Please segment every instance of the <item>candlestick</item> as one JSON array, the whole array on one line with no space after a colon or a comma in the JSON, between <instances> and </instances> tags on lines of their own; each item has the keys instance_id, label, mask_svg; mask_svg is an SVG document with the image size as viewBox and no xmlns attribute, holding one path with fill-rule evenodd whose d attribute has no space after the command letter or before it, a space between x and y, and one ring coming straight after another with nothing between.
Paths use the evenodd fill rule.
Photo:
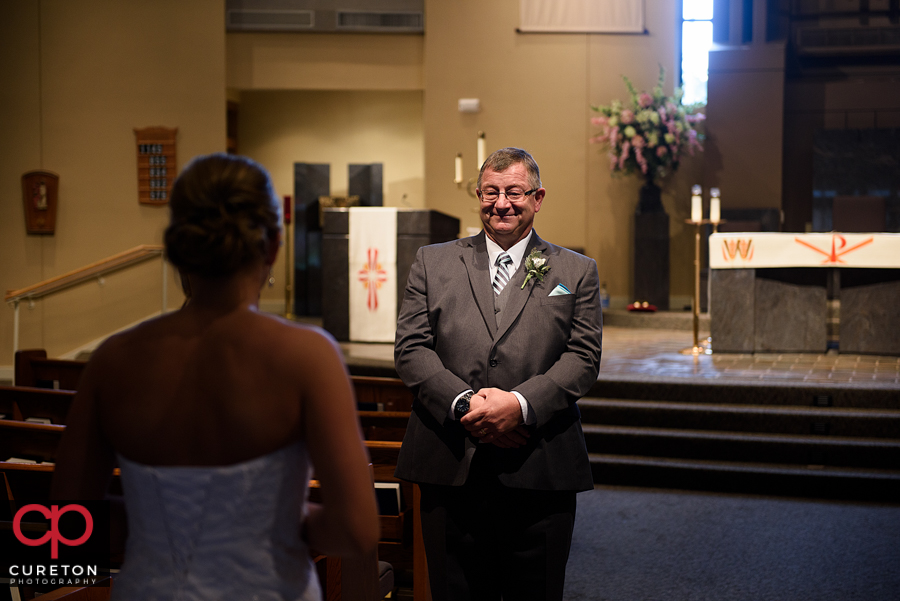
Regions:
<instances>
[{"instance_id":1,"label":"candlestick","mask_svg":"<svg viewBox=\"0 0 900 601\"><path fill-rule=\"evenodd\" d=\"M691 221L695 223L700 223L702 220L702 200L701 193L702 189L700 185L695 185L692 187L691 210Z\"/></svg>"},{"instance_id":2,"label":"candlestick","mask_svg":"<svg viewBox=\"0 0 900 601\"><path fill-rule=\"evenodd\" d=\"M483 131L478 133L477 146L477 168L480 170L482 166L486 159L486 146L485 135Z\"/></svg>"},{"instance_id":3,"label":"candlestick","mask_svg":"<svg viewBox=\"0 0 900 601\"><path fill-rule=\"evenodd\" d=\"M459 152L455 158L455 174L454 183L461 184L463 180L463 167L462 154Z\"/></svg>"},{"instance_id":4,"label":"candlestick","mask_svg":"<svg viewBox=\"0 0 900 601\"><path fill-rule=\"evenodd\" d=\"M718 224L721 219L720 193L718 188L713 188L709 191L711 196L710 203L710 215L709 220L714 224Z\"/></svg>"}]
</instances>

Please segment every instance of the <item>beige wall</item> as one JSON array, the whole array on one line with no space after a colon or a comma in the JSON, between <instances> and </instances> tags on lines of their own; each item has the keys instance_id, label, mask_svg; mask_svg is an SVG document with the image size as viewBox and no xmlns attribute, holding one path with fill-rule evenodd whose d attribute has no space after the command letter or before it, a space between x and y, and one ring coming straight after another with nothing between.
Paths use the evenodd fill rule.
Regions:
<instances>
[{"instance_id":1,"label":"beige wall","mask_svg":"<svg viewBox=\"0 0 900 601\"><path fill-rule=\"evenodd\" d=\"M722 190L722 208L781 208L782 145L785 68L785 47L782 42L723 48L710 52L709 101L707 128L710 135L705 156L704 188L718 187Z\"/></svg>"},{"instance_id":2,"label":"beige wall","mask_svg":"<svg viewBox=\"0 0 900 601\"><path fill-rule=\"evenodd\" d=\"M156 126L177 127L179 167L191 156L225 149L225 87L224 6L220 0L125 2L114 0L33 0L3 3L0 37L3 59L0 63L0 182L0 286L5 290L22 288L141 244L159 244L167 216L165 208L138 204L134 128ZM102 284L91 282L21 309L20 347L42 347L57 356L157 311L161 308L160 262L156 260L127 272L107 276ZM29 236L25 234L20 177L24 171L47 169L60 175L59 204L55 236ZM13 310L4 310L0 316L0 365L12 364ZM177 306L180 295L171 276L169 306Z\"/></svg>"},{"instance_id":3,"label":"beige wall","mask_svg":"<svg viewBox=\"0 0 900 601\"><path fill-rule=\"evenodd\" d=\"M422 91L242 91L240 98L239 121L239 152L253 158L266 166L280 195L294 195L293 164L298 162L331 164L331 194L348 194L348 164L383 163L384 206L425 208L424 187L422 109Z\"/></svg>"},{"instance_id":4,"label":"beige wall","mask_svg":"<svg viewBox=\"0 0 900 601\"><path fill-rule=\"evenodd\" d=\"M349 34L286 34L231 33L227 35L227 81L229 88L245 90L422 90L423 36L417 35Z\"/></svg>"}]
</instances>

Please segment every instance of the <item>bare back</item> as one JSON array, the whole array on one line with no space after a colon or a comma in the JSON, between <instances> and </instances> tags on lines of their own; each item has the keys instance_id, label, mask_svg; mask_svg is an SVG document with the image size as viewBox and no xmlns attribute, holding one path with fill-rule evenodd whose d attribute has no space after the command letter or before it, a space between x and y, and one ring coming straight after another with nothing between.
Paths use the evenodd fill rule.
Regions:
<instances>
[{"instance_id":1,"label":"bare back","mask_svg":"<svg viewBox=\"0 0 900 601\"><path fill-rule=\"evenodd\" d=\"M346 374L333 345L318 330L294 324L244 308L212 317L187 308L147 323L112 339L98 353L95 370L100 375L95 388L102 429L114 450L133 460L152 465L220 465L234 463L269 453L303 437L304 395L318 386L334 387L334 394L347 394Z\"/></svg>"}]
</instances>

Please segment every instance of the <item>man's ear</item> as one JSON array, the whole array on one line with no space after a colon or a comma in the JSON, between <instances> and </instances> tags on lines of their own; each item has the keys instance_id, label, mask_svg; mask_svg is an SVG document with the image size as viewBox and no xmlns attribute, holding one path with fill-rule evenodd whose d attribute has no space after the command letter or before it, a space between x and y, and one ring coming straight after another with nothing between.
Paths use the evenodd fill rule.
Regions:
<instances>
[{"instance_id":1,"label":"man's ear","mask_svg":"<svg viewBox=\"0 0 900 601\"><path fill-rule=\"evenodd\" d=\"M542 202L547 191L543 188L539 188L533 195L534 199L534 210L536 214L539 211L542 205Z\"/></svg>"}]
</instances>

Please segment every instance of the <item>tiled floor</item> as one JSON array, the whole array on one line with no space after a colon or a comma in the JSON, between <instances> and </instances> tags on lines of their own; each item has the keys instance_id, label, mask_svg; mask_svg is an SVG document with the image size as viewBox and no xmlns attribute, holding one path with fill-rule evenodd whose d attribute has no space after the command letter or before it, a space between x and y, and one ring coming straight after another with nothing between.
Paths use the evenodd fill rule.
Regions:
<instances>
[{"instance_id":1,"label":"tiled floor","mask_svg":"<svg viewBox=\"0 0 900 601\"><path fill-rule=\"evenodd\" d=\"M723 381L739 381L825 384L832 383L892 388L896 387L900 395L900 357L841 354L834 352L820 354L806 353L739 354L729 353L716 353L705 355L682 354L681 350L693 347L693 335L691 330L667 330L641 327L605 326L600 378L650 380L661 378L719 379ZM343 343L347 362L374 365L392 366L392 344L373 344ZM704 332L700 340L709 334Z\"/></svg>"}]
</instances>

